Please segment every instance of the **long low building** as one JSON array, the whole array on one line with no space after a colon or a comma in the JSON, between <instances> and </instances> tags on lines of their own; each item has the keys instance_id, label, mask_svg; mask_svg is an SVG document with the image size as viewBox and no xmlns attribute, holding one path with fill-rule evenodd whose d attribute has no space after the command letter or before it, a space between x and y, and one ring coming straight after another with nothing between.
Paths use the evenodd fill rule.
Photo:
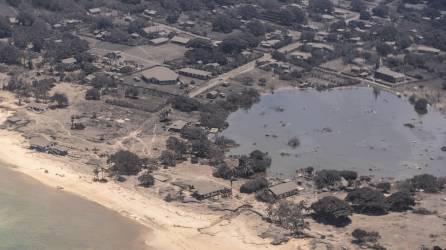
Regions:
<instances>
[{"instance_id":1,"label":"long low building","mask_svg":"<svg viewBox=\"0 0 446 250\"><path fill-rule=\"evenodd\" d=\"M199 79L206 80L212 77L212 73L207 71L200 70L191 68L182 68L181 70L180 68L179 74L190 77Z\"/></svg>"},{"instance_id":2,"label":"long low building","mask_svg":"<svg viewBox=\"0 0 446 250\"><path fill-rule=\"evenodd\" d=\"M387 82L394 83L394 84L404 82L406 77L405 76L404 74L397 72L394 71L386 67L379 67L375 72L375 78L377 78L383 80Z\"/></svg>"},{"instance_id":3,"label":"long low building","mask_svg":"<svg viewBox=\"0 0 446 250\"><path fill-rule=\"evenodd\" d=\"M172 70L166 67L158 66L151 68L144 71L143 71L141 75L144 81L151 83L164 85L175 84L178 82L179 77L177 73L176 73Z\"/></svg>"}]
</instances>

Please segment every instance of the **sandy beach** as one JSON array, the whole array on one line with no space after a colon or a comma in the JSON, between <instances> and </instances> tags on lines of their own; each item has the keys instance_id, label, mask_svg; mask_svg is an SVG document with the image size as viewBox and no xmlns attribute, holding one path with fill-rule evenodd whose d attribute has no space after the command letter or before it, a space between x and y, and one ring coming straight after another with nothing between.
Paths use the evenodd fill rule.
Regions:
<instances>
[{"instance_id":1,"label":"sandy beach","mask_svg":"<svg viewBox=\"0 0 446 250\"><path fill-rule=\"evenodd\" d=\"M63 192L70 192L102 205L138 222L150 229L151 234L147 236L146 243L149 249L216 249L273 249L295 249L296 244L288 244L281 246L272 246L269 239L262 239L249 230L245 218L238 218L219 224L219 216L199 214L184 210L164 201L158 197L152 196L142 196L136 191L113 182L103 184L92 181L92 174L81 171L82 167L72 160L34 152L28 149L27 141L17 132L0 129L0 159L5 163L12 166L14 170L32 177L45 185L59 189ZM0 125L13 113L16 107L12 96L3 94L4 99L0 111ZM208 228L209 226L218 227L210 232L202 232L199 228Z\"/></svg>"}]
</instances>

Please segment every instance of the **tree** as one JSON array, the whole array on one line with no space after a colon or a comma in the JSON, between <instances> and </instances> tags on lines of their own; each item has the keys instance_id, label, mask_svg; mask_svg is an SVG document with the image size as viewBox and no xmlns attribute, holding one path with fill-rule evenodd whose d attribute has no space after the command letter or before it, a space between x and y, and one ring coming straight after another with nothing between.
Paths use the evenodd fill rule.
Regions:
<instances>
[{"instance_id":1,"label":"tree","mask_svg":"<svg viewBox=\"0 0 446 250\"><path fill-rule=\"evenodd\" d=\"M186 45L186 48L193 48L198 49L196 48L207 49L212 49L213 45L211 41L212 40L209 40L201 38L194 38L190 40L189 40Z\"/></svg>"},{"instance_id":2,"label":"tree","mask_svg":"<svg viewBox=\"0 0 446 250\"><path fill-rule=\"evenodd\" d=\"M229 36L229 37L224 38L222 42L219 46L224 53L233 54L237 54L248 47L248 42L238 37L233 36Z\"/></svg>"},{"instance_id":3,"label":"tree","mask_svg":"<svg viewBox=\"0 0 446 250\"><path fill-rule=\"evenodd\" d=\"M331 187L338 183L340 180L341 182L341 176L340 176L338 171L334 170L322 170L318 172L314 178L314 180L316 187L320 189L322 188Z\"/></svg>"},{"instance_id":4,"label":"tree","mask_svg":"<svg viewBox=\"0 0 446 250\"><path fill-rule=\"evenodd\" d=\"M169 101L172 105L173 108L183 112L187 112L198 111L201 107L201 103L198 101L194 99L188 97L182 96L176 96L172 98Z\"/></svg>"},{"instance_id":5,"label":"tree","mask_svg":"<svg viewBox=\"0 0 446 250\"><path fill-rule=\"evenodd\" d=\"M138 177L139 185L143 187L150 187L154 185L155 181L154 177L149 173L147 172Z\"/></svg>"},{"instance_id":6,"label":"tree","mask_svg":"<svg viewBox=\"0 0 446 250\"><path fill-rule=\"evenodd\" d=\"M110 165L111 163L110 171L116 175L135 175L142 169L143 165L143 160L140 158L135 154L129 151L125 150L121 150L111 155L107 161Z\"/></svg>"},{"instance_id":7,"label":"tree","mask_svg":"<svg viewBox=\"0 0 446 250\"><path fill-rule=\"evenodd\" d=\"M349 181L353 181L357 179L358 175L356 171L348 170L343 170L339 172L339 175L345 179L345 180Z\"/></svg>"},{"instance_id":8,"label":"tree","mask_svg":"<svg viewBox=\"0 0 446 250\"><path fill-rule=\"evenodd\" d=\"M421 98L417 100L416 99L414 106L415 111L419 114L424 114L428 113L427 106L428 106L428 102L425 98Z\"/></svg>"},{"instance_id":9,"label":"tree","mask_svg":"<svg viewBox=\"0 0 446 250\"><path fill-rule=\"evenodd\" d=\"M386 18L389 14L388 7L384 4L379 4L379 5L372 9L373 16L374 15L379 17Z\"/></svg>"},{"instance_id":10,"label":"tree","mask_svg":"<svg viewBox=\"0 0 446 250\"><path fill-rule=\"evenodd\" d=\"M175 152L171 150L165 150L163 151L162 151L161 155L159 158L160 163L166 166L170 166L174 167L176 164L176 162L177 156Z\"/></svg>"},{"instance_id":11,"label":"tree","mask_svg":"<svg viewBox=\"0 0 446 250\"><path fill-rule=\"evenodd\" d=\"M356 11L357 12L365 11L367 10L367 6L364 2L363 0L352 0L351 2L351 6L352 10Z\"/></svg>"},{"instance_id":12,"label":"tree","mask_svg":"<svg viewBox=\"0 0 446 250\"><path fill-rule=\"evenodd\" d=\"M0 43L0 63L4 63L10 65L17 64L18 66L21 62L22 55L20 51L16 48L15 47L8 44L2 43Z\"/></svg>"},{"instance_id":13,"label":"tree","mask_svg":"<svg viewBox=\"0 0 446 250\"><path fill-rule=\"evenodd\" d=\"M54 102L56 102L58 108L63 108L68 106L69 104L69 102L67 96L63 93L56 93L51 97L51 101Z\"/></svg>"},{"instance_id":14,"label":"tree","mask_svg":"<svg viewBox=\"0 0 446 250\"><path fill-rule=\"evenodd\" d=\"M266 30L265 24L257 20L253 20L255 21L251 21L246 24L247 29L254 35L257 36L262 36L266 33L267 29Z\"/></svg>"},{"instance_id":15,"label":"tree","mask_svg":"<svg viewBox=\"0 0 446 250\"><path fill-rule=\"evenodd\" d=\"M4 38L9 37L12 35L12 31L10 26L8 22L5 18L1 17L0 18L0 38Z\"/></svg>"},{"instance_id":16,"label":"tree","mask_svg":"<svg viewBox=\"0 0 446 250\"><path fill-rule=\"evenodd\" d=\"M416 189L423 190L428 193L435 193L439 192L442 188L442 185L438 179L438 178L432 175L428 174L421 174L423 175L418 175L409 180L410 184Z\"/></svg>"},{"instance_id":17,"label":"tree","mask_svg":"<svg viewBox=\"0 0 446 250\"><path fill-rule=\"evenodd\" d=\"M187 153L188 149L188 145L182 140L175 137L169 137L166 142L166 147L174 152L179 155L183 155Z\"/></svg>"},{"instance_id":18,"label":"tree","mask_svg":"<svg viewBox=\"0 0 446 250\"><path fill-rule=\"evenodd\" d=\"M267 152L263 153L263 152L259 150L255 150L250 153L249 157L251 161L252 167L254 172L258 173L259 172L264 172L271 166L271 162L272 162L271 158Z\"/></svg>"},{"instance_id":19,"label":"tree","mask_svg":"<svg viewBox=\"0 0 446 250\"><path fill-rule=\"evenodd\" d=\"M309 5L310 10L317 13L326 13L328 14L333 12L334 8L334 7L333 3L329 0L310 0Z\"/></svg>"},{"instance_id":20,"label":"tree","mask_svg":"<svg viewBox=\"0 0 446 250\"><path fill-rule=\"evenodd\" d=\"M240 188L240 192L243 193L248 193L248 194L256 192L267 187L268 185L268 181L263 177L255 177L257 178L248 181L243 184Z\"/></svg>"},{"instance_id":21,"label":"tree","mask_svg":"<svg viewBox=\"0 0 446 250\"><path fill-rule=\"evenodd\" d=\"M125 96L128 98L134 99L138 99L139 91L140 90L136 87L130 87L125 90Z\"/></svg>"},{"instance_id":22,"label":"tree","mask_svg":"<svg viewBox=\"0 0 446 250\"><path fill-rule=\"evenodd\" d=\"M239 8L238 11L239 15L244 19L247 20L258 17L258 13L256 8L252 5L248 4L249 5L244 5Z\"/></svg>"},{"instance_id":23,"label":"tree","mask_svg":"<svg viewBox=\"0 0 446 250\"><path fill-rule=\"evenodd\" d=\"M304 211L307 209L303 202L297 203L282 200L278 203L274 205L270 205L267 210L267 214L269 219L274 223L284 228L289 230L295 234L302 233L308 226L304 219Z\"/></svg>"},{"instance_id":24,"label":"tree","mask_svg":"<svg viewBox=\"0 0 446 250\"><path fill-rule=\"evenodd\" d=\"M229 33L233 31L235 29L239 28L241 24L237 20L225 15L219 15L212 21L213 31L221 32L225 33Z\"/></svg>"},{"instance_id":25,"label":"tree","mask_svg":"<svg viewBox=\"0 0 446 250\"><path fill-rule=\"evenodd\" d=\"M218 178L228 179L227 180L234 178L234 172L226 163L222 163L218 165L216 169L213 173L213 177L214 176Z\"/></svg>"},{"instance_id":26,"label":"tree","mask_svg":"<svg viewBox=\"0 0 446 250\"><path fill-rule=\"evenodd\" d=\"M363 20L370 20L372 17L369 11L368 10L364 10L360 12L360 19Z\"/></svg>"},{"instance_id":27,"label":"tree","mask_svg":"<svg viewBox=\"0 0 446 250\"><path fill-rule=\"evenodd\" d=\"M393 48L392 46L387 44L388 43L386 43L381 42L376 45L376 51L382 56L386 56L391 53L393 52Z\"/></svg>"},{"instance_id":28,"label":"tree","mask_svg":"<svg viewBox=\"0 0 446 250\"><path fill-rule=\"evenodd\" d=\"M388 205L385 201L385 197L382 193L378 191L368 187L359 188L352 191L347 195L346 200L351 203L355 211L359 213L373 215L381 215L386 214L388 209Z\"/></svg>"},{"instance_id":29,"label":"tree","mask_svg":"<svg viewBox=\"0 0 446 250\"><path fill-rule=\"evenodd\" d=\"M181 131L181 137L188 140L197 140L206 138L206 134L204 130L200 128L194 127L184 127Z\"/></svg>"},{"instance_id":30,"label":"tree","mask_svg":"<svg viewBox=\"0 0 446 250\"><path fill-rule=\"evenodd\" d=\"M352 213L352 209L348 203L336 197L332 196L326 196L311 205L311 207L314 211L315 215L314 214L315 219L323 222L329 224L337 226L345 226L350 223L349 217Z\"/></svg>"},{"instance_id":31,"label":"tree","mask_svg":"<svg viewBox=\"0 0 446 250\"><path fill-rule=\"evenodd\" d=\"M23 25L26 26L31 26L34 22L36 18L34 14L29 10L28 9L26 10L20 11L17 16L18 22Z\"/></svg>"},{"instance_id":32,"label":"tree","mask_svg":"<svg viewBox=\"0 0 446 250\"><path fill-rule=\"evenodd\" d=\"M21 3L23 1L19 0L6 0L7 3L13 7L18 7Z\"/></svg>"},{"instance_id":33,"label":"tree","mask_svg":"<svg viewBox=\"0 0 446 250\"><path fill-rule=\"evenodd\" d=\"M361 229L355 229L352 233L352 237L353 235L354 239L352 242L359 245L362 245L366 243L375 243L381 238L378 232L372 231L368 231Z\"/></svg>"},{"instance_id":34,"label":"tree","mask_svg":"<svg viewBox=\"0 0 446 250\"><path fill-rule=\"evenodd\" d=\"M397 192L392 194L388 197L385 200L389 207L390 211L401 212L407 211L407 210L411 209L412 206L415 206L415 201L411 194L407 192Z\"/></svg>"},{"instance_id":35,"label":"tree","mask_svg":"<svg viewBox=\"0 0 446 250\"><path fill-rule=\"evenodd\" d=\"M224 112L221 111L216 113L202 112L200 116L200 121L202 125L208 128L216 128L223 129L227 127L228 123L226 122L227 114L228 113Z\"/></svg>"}]
</instances>

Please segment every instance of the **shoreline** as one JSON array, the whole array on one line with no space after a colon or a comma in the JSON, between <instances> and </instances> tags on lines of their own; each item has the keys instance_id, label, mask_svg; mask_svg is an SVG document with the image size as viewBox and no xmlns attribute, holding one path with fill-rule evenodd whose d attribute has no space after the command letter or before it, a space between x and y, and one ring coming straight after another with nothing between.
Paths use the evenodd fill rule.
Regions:
<instances>
[{"instance_id":1,"label":"shoreline","mask_svg":"<svg viewBox=\"0 0 446 250\"><path fill-rule=\"evenodd\" d=\"M248 249L268 249L273 247L277 249L293 249L292 243L280 246L271 246L268 240L262 239L247 230L243 230L245 235L239 236L232 233L218 232L218 234L201 233L199 229L213 226L214 222L219 220L221 216L205 214L199 214L191 212L166 202L160 198L150 194L144 196L138 192L136 187L129 188L121 186L113 181L103 184L92 181L93 175L89 173L85 173L80 165L72 160L35 152L28 149L26 139L18 132L0 128L0 158L4 164L11 166L11 170L19 172L32 178L47 186L71 193L98 204L138 223L148 229L149 233L145 241L148 249L189 249L206 250L212 247L214 250L235 249L243 250ZM8 104L3 100L0 110L0 124L3 124L6 119L16 111L12 100ZM231 223L245 229L244 223L236 221Z\"/></svg>"}]
</instances>

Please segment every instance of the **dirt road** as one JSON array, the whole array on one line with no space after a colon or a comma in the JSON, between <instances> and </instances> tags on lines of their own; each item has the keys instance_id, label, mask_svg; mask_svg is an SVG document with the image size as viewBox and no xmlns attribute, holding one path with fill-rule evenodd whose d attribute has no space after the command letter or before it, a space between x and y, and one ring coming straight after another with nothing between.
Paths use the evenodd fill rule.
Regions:
<instances>
[{"instance_id":1,"label":"dirt road","mask_svg":"<svg viewBox=\"0 0 446 250\"><path fill-rule=\"evenodd\" d=\"M218 76L218 78L214 78L205 83L205 84L197 89L193 90L189 93L189 97L193 98L205 92L222 84L229 79L236 76L248 71L253 70L256 66L256 61L263 60L267 60L271 59L271 53L270 55L269 53L256 60L254 60L230 71Z\"/></svg>"}]
</instances>

